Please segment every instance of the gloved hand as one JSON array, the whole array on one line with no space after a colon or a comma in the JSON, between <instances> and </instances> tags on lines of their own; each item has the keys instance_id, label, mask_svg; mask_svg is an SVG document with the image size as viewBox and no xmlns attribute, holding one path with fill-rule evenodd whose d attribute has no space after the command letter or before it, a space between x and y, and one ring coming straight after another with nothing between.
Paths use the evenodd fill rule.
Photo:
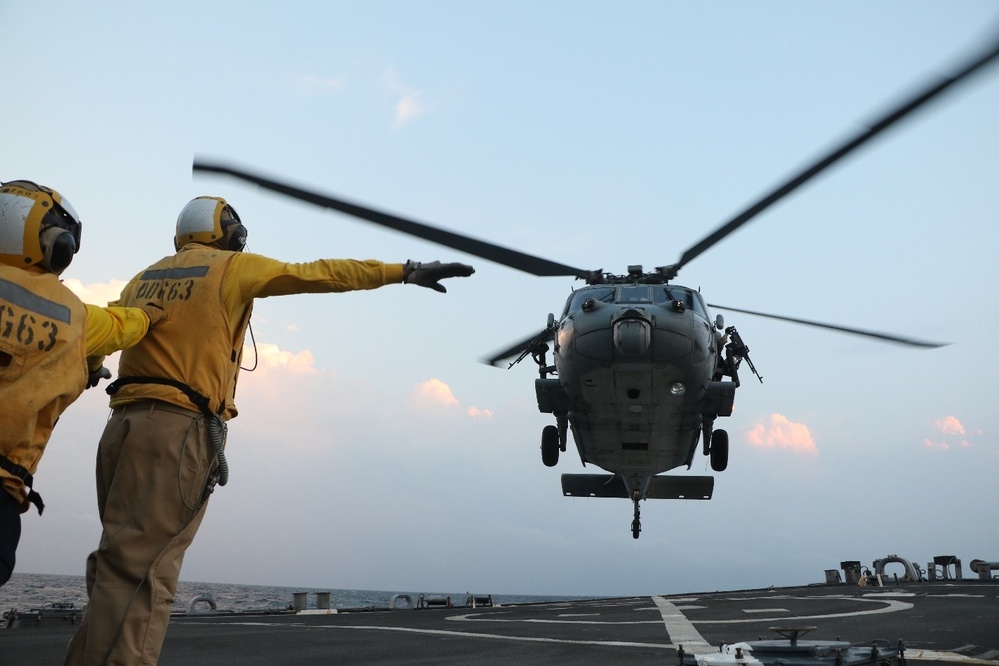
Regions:
<instances>
[{"instance_id":1,"label":"gloved hand","mask_svg":"<svg viewBox=\"0 0 999 666\"><path fill-rule=\"evenodd\" d=\"M106 367L102 366L95 370L89 373L86 387L87 389L96 387L101 379L110 379L112 375Z\"/></svg>"},{"instance_id":2,"label":"gloved hand","mask_svg":"<svg viewBox=\"0 0 999 666\"><path fill-rule=\"evenodd\" d=\"M453 277L467 277L473 274L475 269L471 266L459 263L447 263L443 264L439 261L424 263L407 261L404 268L403 282L430 288L442 293L446 293L446 288L439 284L439 280Z\"/></svg>"}]
</instances>

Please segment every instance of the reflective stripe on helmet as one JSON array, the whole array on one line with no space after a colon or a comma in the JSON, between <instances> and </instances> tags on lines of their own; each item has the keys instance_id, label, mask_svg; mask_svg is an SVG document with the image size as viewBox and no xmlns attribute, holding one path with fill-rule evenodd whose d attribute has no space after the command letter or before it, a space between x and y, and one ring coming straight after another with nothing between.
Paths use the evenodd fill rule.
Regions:
<instances>
[{"instance_id":1,"label":"reflective stripe on helmet","mask_svg":"<svg viewBox=\"0 0 999 666\"><path fill-rule=\"evenodd\" d=\"M207 244L213 243L223 236L221 221L222 211L226 208L227 204L223 198L203 196L194 199L184 206L177 219L175 242L177 249L190 242L197 242Z\"/></svg>"},{"instance_id":2,"label":"reflective stripe on helmet","mask_svg":"<svg viewBox=\"0 0 999 666\"><path fill-rule=\"evenodd\" d=\"M10 192L0 192L0 255L12 255L20 257L25 255L25 223L35 203L33 199Z\"/></svg>"}]
</instances>

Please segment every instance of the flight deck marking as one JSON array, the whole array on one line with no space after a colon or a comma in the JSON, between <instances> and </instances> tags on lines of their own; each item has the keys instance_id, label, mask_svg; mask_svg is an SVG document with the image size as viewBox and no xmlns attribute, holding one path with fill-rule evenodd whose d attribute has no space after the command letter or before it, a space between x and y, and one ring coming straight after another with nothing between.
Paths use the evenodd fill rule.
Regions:
<instances>
[{"instance_id":1,"label":"flight deck marking","mask_svg":"<svg viewBox=\"0 0 999 666\"><path fill-rule=\"evenodd\" d=\"M907 661L946 661L955 662L961 664L969 664L995 666L996 661L970 657L952 652L925 650L914 650L907 647L905 656Z\"/></svg>"},{"instance_id":2,"label":"flight deck marking","mask_svg":"<svg viewBox=\"0 0 999 666\"><path fill-rule=\"evenodd\" d=\"M297 627L314 630L319 629L348 629L386 631L468 638L475 638L527 642L603 646L604 647L633 647L663 649L676 649L675 645L668 643L654 643L618 641L579 640L505 635L474 632L455 631L432 629L421 629L409 627L393 627L369 625L318 625L254 622L234 622L226 624L236 624L250 626L268 626L280 628Z\"/></svg>"},{"instance_id":3,"label":"flight deck marking","mask_svg":"<svg viewBox=\"0 0 999 666\"><path fill-rule=\"evenodd\" d=\"M913 604L886 598L862 598L840 595L826 595L822 597L799 596L801 597L781 596L783 600L798 599L808 601L832 600L837 601L850 600L861 603L882 605L873 609L809 615L786 615L763 617L745 617L737 619L718 620L698 619L696 624L729 624L812 619L822 619L859 616L895 612L911 609ZM619 625L658 624L658 620L619 621L566 619L553 618L549 619L533 618L497 618L495 613L485 611L460 615L448 616L446 620L455 621L514 623ZM662 613L661 601L668 604L671 608L669 612L678 614L682 616L681 609L661 597L652 597L658 608L636 608L635 610L658 610ZM788 614L792 611L781 609L770 609L775 612L782 611ZM750 613L752 609L743 609L743 612Z\"/></svg>"},{"instance_id":4,"label":"flight deck marking","mask_svg":"<svg viewBox=\"0 0 999 666\"><path fill-rule=\"evenodd\" d=\"M614 621L596 620L571 620L549 619L530 618L524 619L496 619L490 614L486 617L478 617L486 614L475 613L455 616L448 616L444 620L451 621L487 622L510 623L542 624L593 625L627 625L658 624L659 620Z\"/></svg>"},{"instance_id":5,"label":"flight deck marking","mask_svg":"<svg viewBox=\"0 0 999 666\"><path fill-rule=\"evenodd\" d=\"M693 625L673 603L659 596L653 596L652 598L659 610L665 624L665 627L672 642L677 645L682 645L688 653L701 654L715 651L714 647L709 644L700 634Z\"/></svg>"},{"instance_id":6,"label":"flight deck marking","mask_svg":"<svg viewBox=\"0 0 999 666\"><path fill-rule=\"evenodd\" d=\"M699 654L713 652L717 649L706 641L675 604L659 596L652 596L669 636L669 642L657 643L622 641L577 640L571 639L507 635L489 633L367 625L292 625L313 629L353 629L375 631L391 631L404 633L538 643L586 645L613 647L634 647L664 649L677 649L680 645L689 653ZM829 599L840 600L847 599L884 605L878 609L842 613L761 619L757 617L734 620L699 620L698 624L729 624L767 621L771 620L808 619L855 616L904 610L912 608L912 604L891 599L862 599L830 595ZM494 613L471 613L444 618L451 621L487 621L503 623L576 624L593 624L614 625L659 623L656 621L634 621L622 622L574 619L567 619L563 613L560 619L548 619L530 618L524 619L496 618ZM246 626L262 626L289 627L284 623L246 622ZM815 597L784 597L788 599L794 598L815 601Z\"/></svg>"},{"instance_id":7,"label":"flight deck marking","mask_svg":"<svg viewBox=\"0 0 999 666\"><path fill-rule=\"evenodd\" d=\"M647 643L620 641L575 640L550 638L514 636L472 632L420 629L404 627L392 627L365 625L316 625L300 623L256 622L248 621L225 623L229 625L260 627L288 628L292 627L310 630L323 629L351 629L393 631L411 633L514 641L559 644L590 645L604 647L635 647L659 649L678 649L682 645L670 643ZM976 658L951 652L924 650L915 650L910 648L906 650L906 658L911 661L943 661L954 662L963 666L995 666L996 661ZM692 642L683 642L682 647L689 652L696 650L700 653L699 647ZM714 652L717 648L708 645L709 651Z\"/></svg>"},{"instance_id":8,"label":"flight deck marking","mask_svg":"<svg viewBox=\"0 0 999 666\"><path fill-rule=\"evenodd\" d=\"M698 620L698 624L729 624L772 621L781 621L815 619L837 618L895 612L912 609L914 604L885 598L870 598L846 596L827 595L822 597L781 597L785 599L799 599L813 601L828 599L839 600L851 600L859 602L885 604L882 608L867 610L821 614L773 617L761 618L757 617L726 620Z\"/></svg>"}]
</instances>

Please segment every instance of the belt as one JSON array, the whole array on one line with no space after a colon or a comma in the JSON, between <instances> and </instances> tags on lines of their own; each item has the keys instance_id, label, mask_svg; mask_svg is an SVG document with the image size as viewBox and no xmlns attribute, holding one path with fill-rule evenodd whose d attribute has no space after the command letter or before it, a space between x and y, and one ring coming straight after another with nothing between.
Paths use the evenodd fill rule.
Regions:
<instances>
[{"instance_id":1,"label":"belt","mask_svg":"<svg viewBox=\"0 0 999 666\"><path fill-rule=\"evenodd\" d=\"M33 475L27 469L22 466L18 465L4 456L0 455L0 468L1 468L22 481L23 484L28 491L27 498L31 503L35 505L40 516L43 512L44 504L41 497L33 488ZM0 492L5 492L2 488Z\"/></svg>"},{"instance_id":2,"label":"belt","mask_svg":"<svg viewBox=\"0 0 999 666\"><path fill-rule=\"evenodd\" d=\"M189 409L175 405L175 404L155 399L143 399L117 406L112 408L112 413L116 414L131 411L163 411L188 416L192 418L203 415L197 409Z\"/></svg>"}]
</instances>

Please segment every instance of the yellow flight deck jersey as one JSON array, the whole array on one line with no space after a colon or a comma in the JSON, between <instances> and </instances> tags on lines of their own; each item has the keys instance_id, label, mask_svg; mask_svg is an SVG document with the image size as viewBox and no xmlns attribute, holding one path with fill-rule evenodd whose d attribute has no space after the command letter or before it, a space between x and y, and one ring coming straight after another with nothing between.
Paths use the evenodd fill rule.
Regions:
<instances>
[{"instance_id":1,"label":"yellow flight deck jersey","mask_svg":"<svg viewBox=\"0 0 999 666\"><path fill-rule=\"evenodd\" d=\"M87 356L103 357L135 343L147 332L149 318L142 310L130 308L104 308L84 304L53 274L34 267L20 268L0 265L0 455L33 475L59 416L84 390L88 377ZM0 469L2 487L19 501L22 512L28 509L28 492L21 479L4 469Z\"/></svg>"},{"instance_id":2,"label":"yellow flight deck jersey","mask_svg":"<svg viewBox=\"0 0 999 666\"><path fill-rule=\"evenodd\" d=\"M131 377L163 379L182 383L208 399L208 409L227 420L237 415L234 399L245 333L255 298L303 293L323 293L370 289L403 281L403 264L387 264L372 260L321 260L305 263L286 263L259 255L221 250L196 243L188 243L175 254L162 259L132 279L123 290L116 304L133 305L152 303L165 309L165 316L139 344L122 353L119 364L118 379L126 381ZM117 390L110 402L112 408L140 400L156 399L193 411L199 411L187 394L172 386L155 383L125 384Z\"/></svg>"}]
</instances>

